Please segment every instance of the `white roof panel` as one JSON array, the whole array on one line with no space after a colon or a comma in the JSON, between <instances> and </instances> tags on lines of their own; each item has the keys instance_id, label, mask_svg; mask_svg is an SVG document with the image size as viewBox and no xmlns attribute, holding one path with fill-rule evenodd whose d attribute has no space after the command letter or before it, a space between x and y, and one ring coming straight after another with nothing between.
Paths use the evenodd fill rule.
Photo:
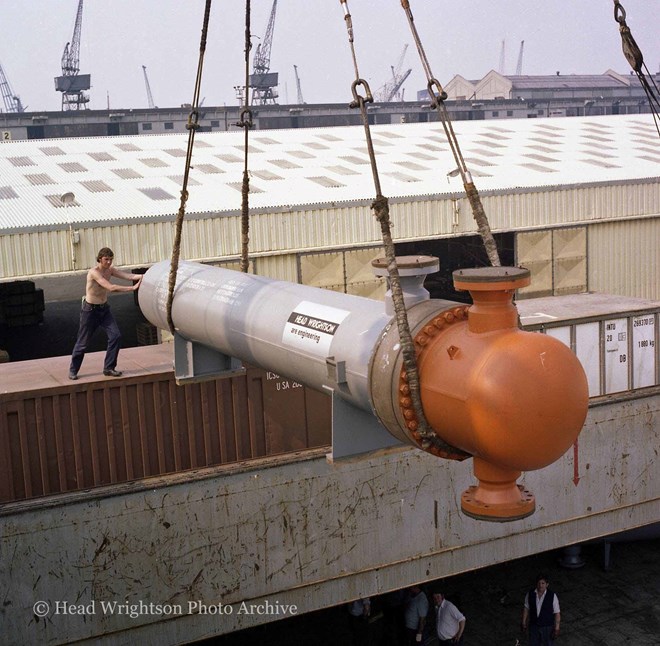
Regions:
<instances>
[{"instance_id":1,"label":"white roof panel","mask_svg":"<svg viewBox=\"0 0 660 646\"><path fill-rule=\"evenodd\" d=\"M175 216L179 208L181 184L184 168L188 134L167 134L50 140L13 141L0 143L0 230L6 231ZM531 189L593 184L603 184L660 179L660 142L651 115L610 116L487 121L455 121L452 125L479 192L524 192ZM362 126L258 131L250 132L251 209L307 208L311 205L373 200L375 190ZM461 176L449 176L456 166L441 123L372 125L382 191L389 199L463 194ZM196 133L186 210L187 215L240 212L243 165L243 131ZM57 207L56 197L69 192L75 193L75 205Z\"/></svg>"}]
</instances>

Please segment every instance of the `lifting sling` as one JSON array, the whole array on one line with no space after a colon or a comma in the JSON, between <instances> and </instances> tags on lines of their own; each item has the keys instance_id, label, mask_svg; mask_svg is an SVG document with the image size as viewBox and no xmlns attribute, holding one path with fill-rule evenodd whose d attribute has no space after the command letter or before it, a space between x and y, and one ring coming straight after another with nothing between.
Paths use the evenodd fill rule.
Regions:
<instances>
[{"instance_id":1,"label":"lifting sling","mask_svg":"<svg viewBox=\"0 0 660 646\"><path fill-rule=\"evenodd\" d=\"M197 72L191 110L186 127L189 131L184 174L179 208L176 220L168 287L167 310L167 320L170 332L175 335L175 328L172 316L172 307L180 254L183 223L188 195L187 187L192 158L195 133L199 126L199 97L201 89L202 72L212 0L206 0L205 10L200 44L200 48Z\"/></svg>"},{"instance_id":2,"label":"lifting sling","mask_svg":"<svg viewBox=\"0 0 660 646\"><path fill-rule=\"evenodd\" d=\"M376 218L380 225L387 265L390 286L401 347L406 383L418 426L416 430L420 435L423 449L434 446L448 454L465 457L466 454L442 440L429 425L424 414L421 400L419 378L415 346L410 329L397 264L394 244L391 233L391 224L388 199L382 194L375 153L369 125L366 104L374 101L367 81L360 77L355 49L352 20L346 0L340 0L344 11L344 15L356 78L352 84L353 101L349 104L351 108L360 108L376 194L372 207ZM364 90L364 97L357 91L361 86Z\"/></svg>"}]
</instances>

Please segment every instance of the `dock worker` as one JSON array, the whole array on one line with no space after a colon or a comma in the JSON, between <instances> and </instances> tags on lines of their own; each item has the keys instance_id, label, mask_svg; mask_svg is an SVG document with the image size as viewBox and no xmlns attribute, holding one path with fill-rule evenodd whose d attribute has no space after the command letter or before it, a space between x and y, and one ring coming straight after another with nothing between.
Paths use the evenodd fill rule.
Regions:
<instances>
[{"instance_id":1,"label":"dock worker","mask_svg":"<svg viewBox=\"0 0 660 646\"><path fill-rule=\"evenodd\" d=\"M404 608L404 620L406 631L406 646L415 646L423 641L424 628L429 610L428 600L425 592L417 584L409 588L409 596Z\"/></svg>"},{"instance_id":2,"label":"dock worker","mask_svg":"<svg viewBox=\"0 0 660 646\"><path fill-rule=\"evenodd\" d=\"M364 646L370 642L369 635L369 620L371 613L371 601L369 597L363 597L355 600L348 605L348 609L350 622L350 627L352 635L352 642L353 646Z\"/></svg>"},{"instance_id":3,"label":"dock worker","mask_svg":"<svg viewBox=\"0 0 660 646\"><path fill-rule=\"evenodd\" d=\"M103 375L111 377L119 377L123 373L116 368L121 342L121 334L108 303L108 293L137 291L141 283L142 275L124 272L113 267L114 253L109 247L103 247L97 254L97 265L89 270L87 274L85 296L82 302L77 340L73 350L69 372L69 379L76 380L88 346L94 332L100 327L106 332L108 343L104 362ZM132 286L110 283L112 277L127 280L137 281Z\"/></svg>"},{"instance_id":4,"label":"dock worker","mask_svg":"<svg viewBox=\"0 0 660 646\"><path fill-rule=\"evenodd\" d=\"M536 578L536 587L529 591L525 597L522 620L522 628L523 632L529 629L529 646L552 646L560 631L560 608L557 595L549 589L549 578L547 574L541 573Z\"/></svg>"},{"instance_id":5,"label":"dock worker","mask_svg":"<svg viewBox=\"0 0 660 646\"><path fill-rule=\"evenodd\" d=\"M436 620L436 631L440 645L447 644L462 644L466 622L466 618L452 602L446 599L445 592L439 589L434 589L433 596Z\"/></svg>"}]
</instances>

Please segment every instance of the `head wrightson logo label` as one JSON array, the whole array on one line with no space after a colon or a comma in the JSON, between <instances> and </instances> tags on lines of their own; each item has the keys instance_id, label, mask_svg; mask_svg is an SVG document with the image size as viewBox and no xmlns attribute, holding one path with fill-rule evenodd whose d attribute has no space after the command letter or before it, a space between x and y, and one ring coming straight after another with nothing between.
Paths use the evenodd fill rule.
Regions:
<instances>
[{"instance_id":1,"label":"head wrightson logo label","mask_svg":"<svg viewBox=\"0 0 660 646\"><path fill-rule=\"evenodd\" d=\"M336 331L339 325L338 323L335 323L318 318L316 318L294 311L289 317L288 322L303 327L308 328L315 331L333 335Z\"/></svg>"},{"instance_id":2,"label":"head wrightson logo label","mask_svg":"<svg viewBox=\"0 0 660 646\"><path fill-rule=\"evenodd\" d=\"M302 301L291 312L284 327L282 342L286 345L291 346L308 353L320 356L327 356L333 337L338 330L342 321L349 315L348 311L308 301Z\"/></svg>"}]
</instances>

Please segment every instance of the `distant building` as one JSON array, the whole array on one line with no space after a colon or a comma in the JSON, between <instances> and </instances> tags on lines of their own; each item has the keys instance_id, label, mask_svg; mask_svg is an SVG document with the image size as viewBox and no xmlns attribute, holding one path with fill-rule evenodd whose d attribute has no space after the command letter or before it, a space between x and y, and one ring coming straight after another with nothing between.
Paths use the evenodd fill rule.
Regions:
<instances>
[{"instance_id":1,"label":"distant building","mask_svg":"<svg viewBox=\"0 0 660 646\"><path fill-rule=\"evenodd\" d=\"M523 100L564 99L625 99L629 98L646 99L646 95L637 78L633 75L626 76L610 70L601 75L561 75L558 71L555 76L539 75L505 76L493 70L479 81L467 80L459 75L454 76L444 87L449 100L490 100L513 99Z\"/></svg>"},{"instance_id":2,"label":"distant building","mask_svg":"<svg viewBox=\"0 0 660 646\"><path fill-rule=\"evenodd\" d=\"M505 76L493 70L480 80L468 80L459 75L454 76L444 87L450 101L501 101L506 100L525 101L528 108L543 107L547 109L538 111L538 116L578 116L586 114L629 114L649 111L647 98L637 78L631 74L627 76L610 70L600 75L561 75L559 71L553 76L535 76L531 75ZM418 92L418 98L423 98L426 92ZM590 112L589 108L597 111Z\"/></svg>"},{"instance_id":3,"label":"distant building","mask_svg":"<svg viewBox=\"0 0 660 646\"><path fill-rule=\"evenodd\" d=\"M504 76L492 70L480 81L468 80L457 74L444 88L449 97L445 105L453 120L469 120L588 116L618 114L642 114L650 112L648 102L638 81L633 75L625 76L610 70L602 75ZM3 141L14 140L136 135L143 134L185 133L191 106L185 104L177 108L155 108L42 112L0 113L0 133ZM362 124L359 110L349 108L347 102L338 104L265 105L252 107L252 118L256 130L334 127ZM377 103L368 105L370 124L377 125L439 121L438 113L430 108L430 97L426 90L417 93L417 101ZM211 132L237 130L241 107L237 106L218 106L200 108L199 132Z\"/></svg>"}]
</instances>

